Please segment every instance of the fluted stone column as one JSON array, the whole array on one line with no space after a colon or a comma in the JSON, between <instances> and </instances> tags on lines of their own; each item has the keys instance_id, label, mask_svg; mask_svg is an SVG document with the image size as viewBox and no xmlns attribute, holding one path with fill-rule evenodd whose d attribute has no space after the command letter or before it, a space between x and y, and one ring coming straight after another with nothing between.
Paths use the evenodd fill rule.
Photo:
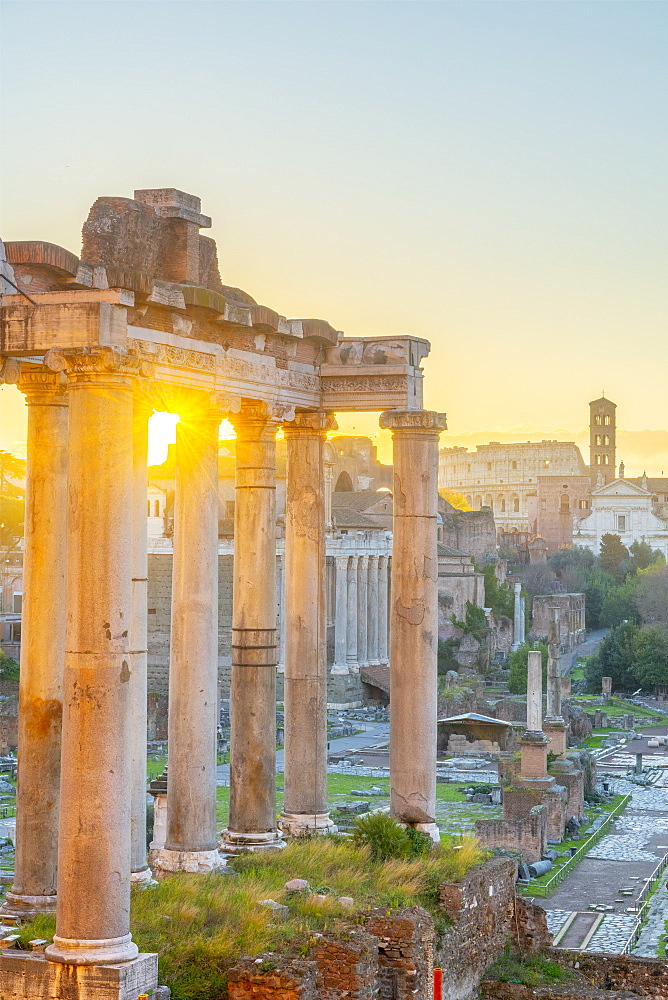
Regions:
<instances>
[{"instance_id":1,"label":"fluted stone column","mask_svg":"<svg viewBox=\"0 0 668 1000\"><path fill-rule=\"evenodd\" d=\"M347 604L347 660L350 673L359 673L358 650L358 612L357 608L358 602L358 557L354 554L349 558L348 575Z\"/></svg>"},{"instance_id":2,"label":"fluted stone column","mask_svg":"<svg viewBox=\"0 0 668 1000\"><path fill-rule=\"evenodd\" d=\"M524 622L522 601L521 594L521 583L517 582L514 586L514 622L512 650L516 650L524 641Z\"/></svg>"},{"instance_id":3,"label":"fluted stone column","mask_svg":"<svg viewBox=\"0 0 668 1000\"><path fill-rule=\"evenodd\" d=\"M392 597L390 620L390 758L391 812L399 821L423 831L437 841L439 836L435 820L436 765L438 587L437 532L437 486L439 433L446 427L445 416L436 412L417 410L413 411L385 411L380 417L381 427L392 429L394 452Z\"/></svg>"},{"instance_id":4,"label":"fluted stone column","mask_svg":"<svg viewBox=\"0 0 668 1000\"><path fill-rule=\"evenodd\" d=\"M146 500L147 494L148 420L153 408L143 395L135 394L133 410L133 504L132 527L132 614L130 632L131 688L131 753L132 757L131 798L131 879L133 886L144 887L152 881L152 874L146 858L147 709L147 595L148 573Z\"/></svg>"},{"instance_id":5,"label":"fluted stone column","mask_svg":"<svg viewBox=\"0 0 668 1000\"><path fill-rule=\"evenodd\" d=\"M277 557L277 607L278 653L277 674L284 674L285 663L285 556L282 554Z\"/></svg>"},{"instance_id":6,"label":"fluted stone column","mask_svg":"<svg viewBox=\"0 0 668 1000\"><path fill-rule=\"evenodd\" d=\"M203 393L194 392L184 406L176 431L176 458L169 687L167 829L165 848L155 857L156 872L163 874L174 871L207 872L223 864L217 848L215 811L216 803L216 732L218 637L218 431L223 412Z\"/></svg>"},{"instance_id":7,"label":"fluted stone column","mask_svg":"<svg viewBox=\"0 0 668 1000\"><path fill-rule=\"evenodd\" d=\"M323 466L323 447L327 431L336 427L335 421L325 412L297 413L294 422L284 425L287 449L286 550L285 754L284 806L280 828L294 837L335 830L329 816L327 801L327 673L326 669L325 520Z\"/></svg>"},{"instance_id":8,"label":"fluted stone column","mask_svg":"<svg viewBox=\"0 0 668 1000\"><path fill-rule=\"evenodd\" d=\"M358 559L357 598L357 652L358 662L360 667L368 665L368 567L369 559L368 555L360 555Z\"/></svg>"},{"instance_id":9,"label":"fluted stone column","mask_svg":"<svg viewBox=\"0 0 668 1000\"><path fill-rule=\"evenodd\" d=\"M26 394L28 409L27 456L21 661L18 721L18 763L15 872L12 886L1 911L27 918L41 912L53 912L56 907L56 896L63 667L65 652L65 608L68 404L65 376L27 364L19 380L19 388Z\"/></svg>"},{"instance_id":10,"label":"fluted stone column","mask_svg":"<svg viewBox=\"0 0 668 1000\"><path fill-rule=\"evenodd\" d=\"M47 368L66 370L69 381L69 477L66 651L63 690L63 716L56 936L45 952L49 960L74 965L105 965L131 961L138 953L129 931L130 877L131 675L129 640L132 612L132 566L133 450L133 376L141 369L138 359L111 348L94 348L84 352L54 350L45 357Z\"/></svg>"},{"instance_id":11,"label":"fluted stone column","mask_svg":"<svg viewBox=\"0 0 668 1000\"><path fill-rule=\"evenodd\" d=\"M381 664L388 664L388 556L379 556L378 602L378 659Z\"/></svg>"},{"instance_id":12,"label":"fluted stone column","mask_svg":"<svg viewBox=\"0 0 668 1000\"><path fill-rule=\"evenodd\" d=\"M347 658L348 605L348 571L349 555L336 555L335 560L335 659L331 669L333 674L346 674L350 673Z\"/></svg>"},{"instance_id":13,"label":"fluted stone column","mask_svg":"<svg viewBox=\"0 0 668 1000\"><path fill-rule=\"evenodd\" d=\"M235 538L232 638L232 670L230 694L231 746L230 769L230 811L228 828L223 832L222 849L232 853L242 850L265 849L284 846L276 826L276 667L278 656L276 628L276 434L278 424L265 404L246 404L233 420L237 436L236 447Z\"/></svg>"},{"instance_id":14,"label":"fluted stone column","mask_svg":"<svg viewBox=\"0 0 668 1000\"><path fill-rule=\"evenodd\" d=\"M378 613L378 556L370 555L368 563L367 622L367 634L368 638L367 649L368 661L370 665L378 665L379 661L378 652L378 628L379 624Z\"/></svg>"}]
</instances>

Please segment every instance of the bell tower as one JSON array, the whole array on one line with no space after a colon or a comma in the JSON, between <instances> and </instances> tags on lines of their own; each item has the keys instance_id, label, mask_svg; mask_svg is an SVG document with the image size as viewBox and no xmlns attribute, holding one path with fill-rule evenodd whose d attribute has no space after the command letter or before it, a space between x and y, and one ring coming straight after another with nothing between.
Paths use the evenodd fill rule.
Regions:
<instances>
[{"instance_id":1,"label":"bell tower","mask_svg":"<svg viewBox=\"0 0 668 1000\"><path fill-rule=\"evenodd\" d=\"M590 471L593 485L597 480L600 473L605 483L611 482L616 476L616 404L603 397L589 403L590 411Z\"/></svg>"}]
</instances>

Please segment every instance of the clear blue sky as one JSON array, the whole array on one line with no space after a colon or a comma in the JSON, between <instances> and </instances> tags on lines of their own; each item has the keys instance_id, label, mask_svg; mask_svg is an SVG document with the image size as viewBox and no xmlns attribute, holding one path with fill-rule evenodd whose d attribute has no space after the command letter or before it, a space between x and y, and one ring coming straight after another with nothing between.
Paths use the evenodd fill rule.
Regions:
<instances>
[{"instance_id":1,"label":"clear blue sky","mask_svg":"<svg viewBox=\"0 0 668 1000\"><path fill-rule=\"evenodd\" d=\"M538 432L572 434L587 422L587 402L605 390L619 405L620 424L632 430L665 430L646 462L668 468L667 184L668 4L660 2L274 2L95 2L5 2L3 17L3 239L46 239L78 252L81 224L97 195L132 195L133 188L173 186L201 195L203 211L213 216L223 278L288 316L320 316L352 335L413 333L431 339L434 351L426 366L427 405L448 411L452 434L511 432L522 440Z\"/></svg>"}]
</instances>

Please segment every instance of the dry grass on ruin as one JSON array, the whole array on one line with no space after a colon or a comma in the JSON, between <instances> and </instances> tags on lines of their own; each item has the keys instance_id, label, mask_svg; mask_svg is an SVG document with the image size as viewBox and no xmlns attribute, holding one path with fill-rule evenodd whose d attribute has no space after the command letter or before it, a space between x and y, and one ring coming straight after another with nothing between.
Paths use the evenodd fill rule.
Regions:
<instances>
[{"instance_id":1,"label":"dry grass on ruin","mask_svg":"<svg viewBox=\"0 0 668 1000\"><path fill-rule=\"evenodd\" d=\"M132 934L141 951L160 954L160 982L171 987L174 1000L222 1000L227 997L226 970L243 956L267 952L306 954L313 932L333 930L357 918L358 911L381 905L389 909L417 904L435 910L439 883L460 879L467 869L485 857L473 838L465 838L456 845L445 844L415 859L372 862L368 847L358 847L340 837L327 837L292 843L281 852L249 854L234 860L235 875L176 875L161 882L156 888L132 894ZM43 917L23 929L22 939L53 936L55 920ZM289 907L289 919L273 921L271 909L257 904L268 897ZM307 878L312 891L288 894L282 886L291 878ZM338 896L354 897L354 909L338 902Z\"/></svg>"}]
</instances>

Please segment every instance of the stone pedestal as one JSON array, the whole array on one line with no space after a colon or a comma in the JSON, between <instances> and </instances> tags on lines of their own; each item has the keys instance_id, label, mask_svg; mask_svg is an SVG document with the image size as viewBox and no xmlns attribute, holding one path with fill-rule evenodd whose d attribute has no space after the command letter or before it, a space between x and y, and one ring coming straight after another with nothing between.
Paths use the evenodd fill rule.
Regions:
<instances>
[{"instance_id":1,"label":"stone pedestal","mask_svg":"<svg viewBox=\"0 0 668 1000\"><path fill-rule=\"evenodd\" d=\"M168 804L166 845L155 858L156 875L178 871L207 872L223 864L217 849L215 810L216 802L216 731L218 639L218 430L222 414L205 393L194 393L185 402L177 428L169 694L168 753Z\"/></svg>"},{"instance_id":2,"label":"stone pedestal","mask_svg":"<svg viewBox=\"0 0 668 1000\"><path fill-rule=\"evenodd\" d=\"M66 654L63 689L63 716L56 936L45 954L53 962L69 965L110 965L135 959L138 952L129 932L130 883L131 675L129 632L131 624L131 541L133 497L133 377L140 369L139 359L105 347L81 352L72 349L47 353L44 364L55 370L65 369L70 382ZM75 979L74 972L55 974Z\"/></svg>"},{"instance_id":3,"label":"stone pedestal","mask_svg":"<svg viewBox=\"0 0 668 1000\"><path fill-rule=\"evenodd\" d=\"M567 727L563 719L559 719L551 720L546 718L543 724L543 731L549 740L548 752L562 757L567 752Z\"/></svg>"},{"instance_id":4,"label":"stone pedestal","mask_svg":"<svg viewBox=\"0 0 668 1000\"><path fill-rule=\"evenodd\" d=\"M19 378L19 388L27 395L28 417L22 632L18 724L18 765L15 874L12 890L8 892L1 911L28 919L37 913L55 911L56 898L63 664L65 652L65 606L68 406L64 376L32 365Z\"/></svg>"},{"instance_id":5,"label":"stone pedestal","mask_svg":"<svg viewBox=\"0 0 668 1000\"><path fill-rule=\"evenodd\" d=\"M5 952L0 957L0 995L6 1000L87 1000L94 996L98 1000L136 1000L139 995L152 993L158 984L158 954L146 953L138 954L133 960L119 964L100 966L80 966L74 967L46 960L43 955L21 952Z\"/></svg>"},{"instance_id":6,"label":"stone pedestal","mask_svg":"<svg viewBox=\"0 0 668 1000\"><path fill-rule=\"evenodd\" d=\"M517 779L519 783L523 783L535 788L548 788L554 785L554 778L549 777L547 771L547 757L549 742L544 733L526 731L520 742L521 762L520 775Z\"/></svg>"},{"instance_id":7,"label":"stone pedestal","mask_svg":"<svg viewBox=\"0 0 668 1000\"><path fill-rule=\"evenodd\" d=\"M232 673L230 695L231 742L230 777L230 811L228 828L223 832L221 849L227 853L285 846L276 827L275 761L276 757L276 667L278 656L276 629L276 529L275 525L276 463L275 437L277 424L265 404L246 404L233 420L237 434L236 447L235 540L232 641Z\"/></svg>"},{"instance_id":8,"label":"stone pedestal","mask_svg":"<svg viewBox=\"0 0 668 1000\"><path fill-rule=\"evenodd\" d=\"M432 412L417 411L386 411L380 416L381 427L392 429L394 454L392 591L390 621L390 757L391 813L400 822L416 827L437 840L439 836L435 820L437 733L437 638L438 634L437 483L439 434L446 426L444 415Z\"/></svg>"},{"instance_id":9,"label":"stone pedestal","mask_svg":"<svg viewBox=\"0 0 668 1000\"><path fill-rule=\"evenodd\" d=\"M130 634L131 677L130 681L131 721L131 882L134 887L145 888L153 879L146 858L147 689L147 596L148 574L146 502L147 490L148 422L152 408L146 399L137 393L134 398L133 413L133 504L132 527L132 612Z\"/></svg>"},{"instance_id":10,"label":"stone pedestal","mask_svg":"<svg viewBox=\"0 0 668 1000\"><path fill-rule=\"evenodd\" d=\"M326 670L325 529L323 466L323 447L327 431L336 427L335 421L324 412L304 413L284 427L287 445L286 551L286 651L284 701L285 705L285 742L284 807L280 822L280 829L294 837L336 830L329 817L327 798L327 674Z\"/></svg>"}]
</instances>

